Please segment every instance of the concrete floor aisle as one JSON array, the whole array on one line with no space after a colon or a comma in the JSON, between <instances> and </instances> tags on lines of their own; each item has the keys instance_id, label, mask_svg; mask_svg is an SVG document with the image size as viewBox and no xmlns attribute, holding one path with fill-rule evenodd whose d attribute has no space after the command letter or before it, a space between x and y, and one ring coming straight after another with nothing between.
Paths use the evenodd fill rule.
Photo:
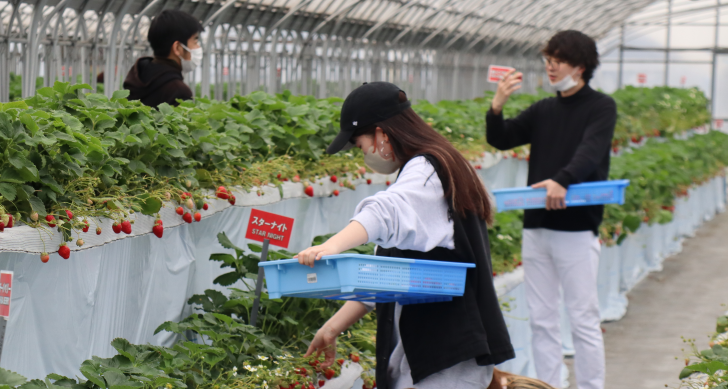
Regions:
<instances>
[{"instance_id":1,"label":"concrete floor aisle","mask_svg":"<svg viewBox=\"0 0 728 389\"><path fill-rule=\"evenodd\" d=\"M643 389L676 388L679 384L678 375L684 365L684 355L681 349L689 350L687 345L682 342L681 337L696 339L696 344L700 350L708 347L708 336L714 332L716 318L728 310L728 280L728 211L705 224L697 231L695 237L686 239L682 253L664 260L664 271L652 273L635 287L628 295L629 303L627 314L622 320L603 324L607 366L606 389ZM571 371L570 388L577 388L573 374L573 359L567 359Z\"/></svg>"}]
</instances>

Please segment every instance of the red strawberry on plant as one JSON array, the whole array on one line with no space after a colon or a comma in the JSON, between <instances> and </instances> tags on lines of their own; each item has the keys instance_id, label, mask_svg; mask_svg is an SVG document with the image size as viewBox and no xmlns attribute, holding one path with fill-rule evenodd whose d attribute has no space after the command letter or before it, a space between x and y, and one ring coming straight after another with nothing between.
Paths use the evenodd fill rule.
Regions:
<instances>
[{"instance_id":1,"label":"red strawberry on plant","mask_svg":"<svg viewBox=\"0 0 728 389\"><path fill-rule=\"evenodd\" d=\"M81 230L85 233L88 232L89 228L90 228L88 220L84 220L85 227Z\"/></svg>"},{"instance_id":2,"label":"red strawberry on plant","mask_svg":"<svg viewBox=\"0 0 728 389\"><path fill-rule=\"evenodd\" d=\"M389 186L391 183L388 179L386 182L386 186Z\"/></svg>"},{"instance_id":3,"label":"red strawberry on plant","mask_svg":"<svg viewBox=\"0 0 728 389\"><path fill-rule=\"evenodd\" d=\"M183 216L183 220L188 223L192 223L192 215L188 212L186 212Z\"/></svg>"},{"instance_id":4,"label":"red strawberry on plant","mask_svg":"<svg viewBox=\"0 0 728 389\"><path fill-rule=\"evenodd\" d=\"M320 380L318 381L319 387L325 386L324 385L326 381L324 380Z\"/></svg>"},{"instance_id":5,"label":"red strawberry on plant","mask_svg":"<svg viewBox=\"0 0 728 389\"><path fill-rule=\"evenodd\" d=\"M51 215L47 215L45 219L48 223L48 226L51 227L55 227L56 225L55 223L51 223L55 220L55 217Z\"/></svg>"},{"instance_id":6,"label":"red strawberry on plant","mask_svg":"<svg viewBox=\"0 0 728 389\"><path fill-rule=\"evenodd\" d=\"M632 136L631 139L632 142L635 143L639 143L639 139L635 136Z\"/></svg>"},{"instance_id":7,"label":"red strawberry on plant","mask_svg":"<svg viewBox=\"0 0 728 389\"><path fill-rule=\"evenodd\" d=\"M340 194L339 190L334 190L333 193L334 196L338 196Z\"/></svg>"},{"instance_id":8,"label":"red strawberry on plant","mask_svg":"<svg viewBox=\"0 0 728 389\"><path fill-rule=\"evenodd\" d=\"M202 210L207 210L209 209L209 205L206 203L204 203L202 208L204 209Z\"/></svg>"},{"instance_id":9,"label":"red strawberry on plant","mask_svg":"<svg viewBox=\"0 0 728 389\"><path fill-rule=\"evenodd\" d=\"M121 229L124 233L129 234L133 231L132 230L131 224L129 221L125 220L121 223Z\"/></svg>"},{"instance_id":10,"label":"red strawberry on plant","mask_svg":"<svg viewBox=\"0 0 728 389\"><path fill-rule=\"evenodd\" d=\"M308 389L316 389L313 383L311 383L308 385Z\"/></svg>"},{"instance_id":11,"label":"red strawberry on plant","mask_svg":"<svg viewBox=\"0 0 728 389\"><path fill-rule=\"evenodd\" d=\"M112 230L116 233L119 234L121 231L121 224L117 222L114 222L112 226Z\"/></svg>"},{"instance_id":12,"label":"red strawberry on plant","mask_svg":"<svg viewBox=\"0 0 728 389\"><path fill-rule=\"evenodd\" d=\"M332 183L336 183L337 181L338 180L336 175L332 175L330 178L330 179Z\"/></svg>"},{"instance_id":13,"label":"red strawberry on plant","mask_svg":"<svg viewBox=\"0 0 728 389\"><path fill-rule=\"evenodd\" d=\"M13 216L10 214L8 214L8 224L7 222L6 228L12 228L13 226Z\"/></svg>"},{"instance_id":14,"label":"red strawberry on plant","mask_svg":"<svg viewBox=\"0 0 728 389\"><path fill-rule=\"evenodd\" d=\"M67 221L68 219L69 221L73 219L74 215L73 214L70 210L66 210L65 212L67 217Z\"/></svg>"},{"instance_id":15,"label":"red strawberry on plant","mask_svg":"<svg viewBox=\"0 0 728 389\"><path fill-rule=\"evenodd\" d=\"M201 220L201 214L198 212L197 211L194 215L194 219L197 223L198 222Z\"/></svg>"},{"instance_id":16,"label":"red strawberry on plant","mask_svg":"<svg viewBox=\"0 0 728 389\"><path fill-rule=\"evenodd\" d=\"M99 227L97 227L96 232L97 235L100 235L102 233L102 229Z\"/></svg>"},{"instance_id":17,"label":"red strawberry on plant","mask_svg":"<svg viewBox=\"0 0 728 389\"><path fill-rule=\"evenodd\" d=\"M231 205L235 205L236 199L236 197L234 195L230 195L230 199L229 197L228 201Z\"/></svg>"},{"instance_id":18,"label":"red strawberry on plant","mask_svg":"<svg viewBox=\"0 0 728 389\"><path fill-rule=\"evenodd\" d=\"M153 227L152 231L158 238L162 238L164 229L162 225L163 224L157 224Z\"/></svg>"},{"instance_id":19,"label":"red strawberry on plant","mask_svg":"<svg viewBox=\"0 0 728 389\"><path fill-rule=\"evenodd\" d=\"M66 244L65 242L61 244L59 248L58 253L62 258L67 259L70 257L70 249Z\"/></svg>"},{"instance_id":20,"label":"red strawberry on plant","mask_svg":"<svg viewBox=\"0 0 728 389\"><path fill-rule=\"evenodd\" d=\"M217 193L216 193L218 198L226 200L229 198L229 195L226 188L224 186L220 186L217 191Z\"/></svg>"},{"instance_id":21,"label":"red strawberry on plant","mask_svg":"<svg viewBox=\"0 0 728 389\"><path fill-rule=\"evenodd\" d=\"M343 365L344 361L344 359L342 358L338 359L337 358L337 363L341 366Z\"/></svg>"},{"instance_id":22,"label":"red strawberry on plant","mask_svg":"<svg viewBox=\"0 0 728 389\"><path fill-rule=\"evenodd\" d=\"M304 191L307 196L312 197L314 196L314 190L313 186L309 185L307 186L306 187Z\"/></svg>"},{"instance_id":23,"label":"red strawberry on plant","mask_svg":"<svg viewBox=\"0 0 728 389\"><path fill-rule=\"evenodd\" d=\"M45 252L44 251L41 255L41 259L42 263L47 263L49 260L49 254Z\"/></svg>"},{"instance_id":24,"label":"red strawberry on plant","mask_svg":"<svg viewBox=\"0 0 728 389\"><path fill-rule=\"evenodd\" d=\"M357 363L361 360L360 359L359 355L355 354L350 354L350 358L352 361L353 362Z\"/></svg>"},{"instance_id":25,"label":"red strawberry on plant","mask_svg":"<svg viewBox=\"0 0 728 389\"><path fill-rule=\"evenodd\" d=\"M0 222L0 232L3 232L5 228L5 223L1 221Z\"/></svg>"},{"instance_id":26,"label":"red strawberry on plant","mask_svg":"<svg viewBox=\"0 0 728 389\"><path fill-rule=\"evenodd\" d=\"M176 208L176 213L179 215L183 215L184 213L184 208L181 206L180 206Z\"/></svg>"},{"instance_id":27,"label":"red strawberry on plant","mask_svg":"<svg viewBox=\"0 0 728 389\"><path fill-rule=\"evenodd\" d=\"M366 181L369 186L372 182L372 180L371 179L367 179Z\"/></svg>"},{"instance_id":28,"label":"red strawberry on plant","mask_svg":"<svg viewBox=\"0 0 728 389\"><path fill-rule=\"evenodd\" d=\"M333 369L329 368L324 373L324 375L328 381L329 380L332 379L336 374L336 373Z\"/></svg>"}]
</instances>

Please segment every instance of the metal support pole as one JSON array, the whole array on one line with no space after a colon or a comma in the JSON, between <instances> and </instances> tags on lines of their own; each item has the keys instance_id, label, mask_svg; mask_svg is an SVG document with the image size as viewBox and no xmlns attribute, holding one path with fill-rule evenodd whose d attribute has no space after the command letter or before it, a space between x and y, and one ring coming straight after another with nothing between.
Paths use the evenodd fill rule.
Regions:
<instances>
[{"instance_id":1,"label":"metal support pole","mask_svg":"<svg viewBox=\"0 0 728 389\"><path fill-rule=\"evenodd\" d=\"M1 361L4 342L4 338L7 325L7 318L3 317L0 317L0 361Z\"/></svg>"},{"instance_id":2,"label":"metal support pole","mask_svg":"<svg viewBox=\"0 0 728 389\"><path fill-rule=\"evenodd\" d=\"M665 65L664 76L664 80L663 84L668 87L669 67L669 63L671 40L671 30L672 8L672 0L668 0L667 26L666 37L666 43L665 60L664 67Z\"/></svg>"},{"instance_id":3,"label":"metal support pole","mask_svg":"<svg viewBox=\"0 0 728 389\"><path fill-rule=\"evenodd\" d=\"M623 57L624 53L625 33L625 26L626 25L622 24L621 29L621 33L619 51L618 74L617 89L621 89L623 85Z\"/></svg>"},{"instance_id":4,"label":"metal support pole","mask_svg":"<svg viewBox=\"0 0 728 389\"><path fill-rule=\"evenodd\" d=\"M257 322L258 314L263 283L265 276L263 267L259 267L257 280L256 281L255 298L252 310L250 325L256 326ZM269 239L264 239L261 253L260 262L264 262L267 261L268 250L269 244Z\"/></svg>"},{"instance_id":5,"label":"metal support pole","mask_svg":"<svg viewBox=\"0 0 728 389\"><path fill-rule=\"evenodd\" d=\"M711 105L711 115L714 120L715 118L716 106L715 102L716 100L715 95L716 91L717 61L717 53L719 41L720 10L719 8L721 0L716 0L715 19L714 49L712 54L712 64L711 87L711 93L710 97ZM711 122L711 129L712 127L712 120Z\"/></svg>"}]
</instances>

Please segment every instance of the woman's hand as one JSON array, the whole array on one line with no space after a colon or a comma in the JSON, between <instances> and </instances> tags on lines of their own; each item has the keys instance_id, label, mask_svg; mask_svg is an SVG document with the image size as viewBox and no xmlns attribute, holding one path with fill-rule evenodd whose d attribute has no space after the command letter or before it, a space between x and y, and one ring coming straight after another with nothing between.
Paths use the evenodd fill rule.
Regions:
<instances>
[{"instance_id":1,"label":"woman's hand","mask_svg":"<svg viewBox=\"0 0 728 389\"><path fill-rule=\"evenodd\" d=\"M333 255L338 254L342 251L332 245L330 240L321 245L310 247L302 251L297 255L293 257L298 259L299 263L303 265L309 266L313 268L315 261L320 260L323 256L328 255Z\"/></svg>"},{"instance_id":2,"label":"woman's hand","mask_svg":"<svg viewBox=\"0 0 728 389\"><path fill-rule=\"evenodd\" d=\"M325 358L324 362L320 366L324 368L330 367L334 363L336 356L336 341L338 334L335 330L328 325L324 325L321 329L319 329L311 343L304 357L308 357L315 352L317 358L323 351Z\"/></svg>"},{"instance_id":3,"label":"woman's hand","mask_svg":"<svg viewBox=\"0 0 728 389\"><path fill-rule=\"evenodd\" d=\"M504 106L512 93L521 88L521 83L523 80L523 74L520 72L516 72L515 69L505 74L501 80L498 83L497 91L492 101L491 105L493 113L497 115L501 113Z\"/></svg>"}]
</instances>

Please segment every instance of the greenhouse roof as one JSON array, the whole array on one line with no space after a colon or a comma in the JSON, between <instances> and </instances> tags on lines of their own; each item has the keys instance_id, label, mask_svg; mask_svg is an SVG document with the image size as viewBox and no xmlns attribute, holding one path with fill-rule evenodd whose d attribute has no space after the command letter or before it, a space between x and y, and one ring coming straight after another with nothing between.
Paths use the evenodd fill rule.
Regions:
<instances>
[{"instance_id":1,"label":"greenhouse roof","mask_svg":"<svg viewBox=\"0 0 728 389\"><path fill-rule=\"evenodd\" d=\"M556 31L567 29L578 29L596 38L600 38L631 15L649 5L651 0L384 0L222 0L204 1L182 0L25 0L16 15L10 2L0 2L0 35L5 35L12 20L11 34L26 35L33 22L33 6L43 5L45 17L50 17L62 8L64 29L74 31L76 15L83 14L86 20L81 28L87 30L86 37L94 35L100 14L127 15L122 24L130 23L131 16L140 14L153 15L163 9L180 9L190 12L208 24L218 23L248 26L249 30L260 36L274 30L322 34L415 47L452 48L467 51L504 51L527 52L537 48ZM102 34L108 36L114 25L113 18L104 18ZM22 21L23 32L18 31L18 20Z\"/></svg>"}]
</instances>

